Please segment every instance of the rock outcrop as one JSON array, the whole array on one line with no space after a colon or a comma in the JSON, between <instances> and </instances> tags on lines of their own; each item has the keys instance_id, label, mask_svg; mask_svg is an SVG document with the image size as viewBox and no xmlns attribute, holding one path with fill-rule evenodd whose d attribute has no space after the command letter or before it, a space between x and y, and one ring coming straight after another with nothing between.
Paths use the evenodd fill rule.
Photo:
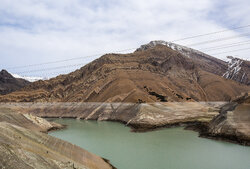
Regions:
<instances>
[{"instance_id":1,"label":"rock outcrop","mask_svg":"<svg viewBox=\"0 0 250 169\"><path fill-rule=\"evenodd\" d=\"M2 70L0 73L0 95L4 95L20 89L28 85L29 83L30 85L30 82L26 80L20 78L16 78L12 76L12 75L5 70Z\"/></svg>"},{"instance_id":2,"label":"rock outcrop","mask_svg":"<svg viewBox=\"0 0 250 169\"><path fill-rule=\"evenodd\" d=\"M174 50L168 45L157 44L149 48L142 49L130 54L108 54L101 57L90 63L78 70L66 75L62 75L45 81L37 81L19 91L0 97L0 102L130 102L134 103L153 102L166 102L207 101L228 101L232 98L244 92L250 91L250 86L244 85L229 79L222 78L222 74L226 71L227 66L226 62L198 52L189 54L186 48L182 48L182 50Z\"/></svg>"},{"instance_id":3,"label":"rock outcrop","mask_svg":"<svg viewBox=\"0 0 250 169\"><path fill-rule=\"evenodd\" d=\"M109 169L113 167L103 159L98 156L88 152L81 148L65 141L55 138L44 133L41 133L56 128L61 128L62 126L58 124L52 123L38 117L31 115L23 114L19 114L14 112L10 109L1 107L0 110L0 168L17 169L31 169L35 168L44 169Z\"/></svg>"},{"instance_id":4,"label":"rock outcrop","mask_svg":"<svg viewBox=\"0 0 250 169\"><path fill-rule=\"evenodd\" d=\"M239 143L245 145L250 145L250 93L246 93L233 101L224 105L220 110L220 114L215 117L209 124L206 130L202 131L200 135L211 137L218 139L223 139Z\"/></svg>"}]
</instances>

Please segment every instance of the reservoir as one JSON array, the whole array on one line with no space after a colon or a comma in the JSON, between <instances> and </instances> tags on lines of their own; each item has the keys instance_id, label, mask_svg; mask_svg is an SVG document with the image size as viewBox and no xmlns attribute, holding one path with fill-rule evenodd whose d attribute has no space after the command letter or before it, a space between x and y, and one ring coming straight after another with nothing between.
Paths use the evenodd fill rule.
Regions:
<instances>
[{"instance_id":1,"label":"reservoir","mask_svg":"<svg viewBox=\"0 0 250 169\"><path fill-rule=\"evenodd\" d=\"M72 143L100 156L110 160L110 163L119 169L250 169L250 147L243 146L231 143L218 141L199 137L197 132L186 130L180 127L174 128L167 128L159 130L141 133L130 132L131 129L120 123L103 121L88 121L72 119L53 119L55 122L68 125L66 129L52 132L48 134Z\"/></svg>"}]
</instances>

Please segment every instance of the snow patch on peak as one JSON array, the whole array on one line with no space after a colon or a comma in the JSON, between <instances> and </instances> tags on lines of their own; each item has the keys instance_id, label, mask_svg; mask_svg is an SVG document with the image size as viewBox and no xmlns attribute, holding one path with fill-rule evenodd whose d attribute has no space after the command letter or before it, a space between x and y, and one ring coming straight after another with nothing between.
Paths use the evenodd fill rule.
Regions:
<instances>
[{"instance_id":1,"label":"snow patch on peak","mask_svg":"<svg viewBox=\"0 0 250 169\"><path fill-rule=\"evenodd\" d=\"M243 62L243 60L236 58L235 58L231 56L227 56L228 60L229 58L230 60L228 63L228 67L227 71L223 74L223 77L230 79L232 79L239 73L241 69L241 65Z\"/></svg>"},{"instance_id":2,"label":"snow patch on peak","mask_svg":"<svg viewBox=\"0 0 250 169\"><path fill-rule=\"evenodd\" d=\"M161 40L157 40L155 41L151 41L150 43L143 45L135 51L141 51L149 49L155 47L157 45L163 45L168 47L174 50L179 52L187 57L191 57L191 55L195 53L196 54L203 55L201 56L206 56L206 54L194 49L186 47L186 46L179 45L174 43Z\"/></svg>"},{"instance_id":3,"label":"snow patch on peak","mask_svg":"<svg viewBox=\"0 0 250 169\"><path fill-rule=\"evenodd\" d=\"M17 74L11 73L12 76L16 78L19 78L24 79L30 82L34 82L40 80L48 80L48 78L42 77L35 77L21 76Z\"/></svg>"}]
</instances>

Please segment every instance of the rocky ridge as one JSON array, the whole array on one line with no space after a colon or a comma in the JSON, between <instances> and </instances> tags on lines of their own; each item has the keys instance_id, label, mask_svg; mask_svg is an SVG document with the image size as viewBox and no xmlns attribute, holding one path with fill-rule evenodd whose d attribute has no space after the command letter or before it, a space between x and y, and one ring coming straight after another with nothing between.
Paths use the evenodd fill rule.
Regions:
<instances>
[{"instance_id":1,"label":"rocky ridge","mask_svg":"<svg viewBox=\"0 0 250 169\"><path fill-rule=\"evenodd\" d=\"M192 60L196 65L206 71L217 75L222 76L223 74L227 69L227 63L224 61L216 58L197 50L184 46L170 42L165 41L161 40L157 40L155 41L151 41L150 43L143 45L135 51L142 51L154 48L155 47L158 45L163 45L168 47L178 52Z\"/></svg>"},{"instance_id":2,"label":"rocky ridge","mask_svg":"<svg viewBox=\"0 0 250 169\"><path fill-rule=\"evenodd\" d=\"M231 102L224 105L220 110L219 115L213 118L213 119L203 131L201 131L201 135L207 137L211 137L217 139L222 139L231 141L236 142L243 145L250 145L250 93L247 93L237 98Z\"/></svg>"}]
</instances>

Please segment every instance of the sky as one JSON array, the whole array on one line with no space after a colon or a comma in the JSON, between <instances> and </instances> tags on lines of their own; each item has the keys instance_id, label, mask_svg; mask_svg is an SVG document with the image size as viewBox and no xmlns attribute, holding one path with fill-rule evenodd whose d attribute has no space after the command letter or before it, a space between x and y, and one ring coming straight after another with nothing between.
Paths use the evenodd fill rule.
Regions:
<instances>
[{"instance_id":1,"label":"sky","mask_svg":"<svg viewBox=\"0 0 250 169\"><path fill-rule=\"evenodd\" d=\"M234 30L233 28L241 26L250 25L250 0L184 0L92 0L0 0L0 68L24 76L33 76L52 77L62 73L67 73L74 70L106 53L116 53L120 51L124 53L132 52L141 45L148 43L153 40L160 40L171 41L197 35L223 30L229 30L225 32L176 42L176 43L197 49L216 57L225 60L226 56L230 55L250 60L250 26L240 29ZM242 45L219 49L214 47L243 42ZM84 57L80 59L75 59L58 63L43 64L41 63L52 62L59 60L66 60L79 57ZM191 45L212 40L215 42L201 45ZM226 40L217 40L217 39L229 38ZM208 48L213 48L213 50L206 51ZM239 50L232 52L228 51Z\"/></svg>"}]
</instances>

